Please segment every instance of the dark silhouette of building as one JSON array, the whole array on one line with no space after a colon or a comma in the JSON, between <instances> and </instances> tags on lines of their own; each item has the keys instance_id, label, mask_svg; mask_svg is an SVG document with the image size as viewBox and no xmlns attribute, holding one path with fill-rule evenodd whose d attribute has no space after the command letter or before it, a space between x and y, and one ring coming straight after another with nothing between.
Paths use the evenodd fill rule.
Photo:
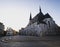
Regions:
<instances>
[{"instance_id":1,"label":"dark silhouette of building","mask_svg":"<svg viewBox=\"0 0 60 47\"><path fill-rule=\"evenodd\" d=\"M0 22L0 36L3 36L4 32L4 28L5 28L3 24L3 23Z\"/></svg>"},{"instance_id":2,"label":"dark silhouette of building","mask_svg":"<svg viewBox=\"0 0 60 47\"><path fill-rule=\"evenodd\" d=\"M53 19L48 13L44 15L41 10L41 8L39 8L39 12L36 16L32 18L31 12L30 15L29 22L27 26L25 26L27 27L23 29L25 30L20 30L20 33L27 35L35 35L39 36L50 35L56 35L57 30L58 26L57 25Z\"/></svg>"}]
</instances>

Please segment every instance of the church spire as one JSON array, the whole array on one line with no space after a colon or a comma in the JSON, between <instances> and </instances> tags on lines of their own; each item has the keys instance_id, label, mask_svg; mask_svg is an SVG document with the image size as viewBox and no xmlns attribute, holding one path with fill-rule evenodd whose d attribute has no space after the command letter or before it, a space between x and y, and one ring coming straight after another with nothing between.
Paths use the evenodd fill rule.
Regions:
<instances>
[{"instance_id":1,"label":"church spire","mask_svg":"<svg viewBox=\"0 0 60 47\"><path fill-rule=\"evenodd\" d=\"M32 17L30 12L30 19L28 20L32 20Z\"/></svg>"},{"instance_id":2,"label":"church spire","mask_svg":"<svg viewBox=\"0 0 60 47\"><path fill-rule=\"evenodd\" d=\"M40 5L39 7L39 11L41 12L38 12L42 15L43 15Z\"/></svg>"},{"instance_id":3,"label":"church spire","mask_svg":"<svg viewBox=\"0 0 60 47\"><path fill-rule=\"evenodd\" d=\"M40 14L42 12L41 9L41 7L39 7Z\"/></svg>"}]
</instances>

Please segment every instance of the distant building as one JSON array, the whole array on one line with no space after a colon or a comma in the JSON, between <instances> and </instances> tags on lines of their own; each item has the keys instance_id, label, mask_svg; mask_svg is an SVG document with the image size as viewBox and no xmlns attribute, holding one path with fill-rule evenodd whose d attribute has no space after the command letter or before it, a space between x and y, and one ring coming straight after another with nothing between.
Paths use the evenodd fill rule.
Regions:
<instances>
[{"instance_id":1,"label":"distant building","mask_svg":"<svg viewBox=\"0 0 60 47\"><path fill-rule=\"evenodd\" d=\"M0 35L1 37L4 33L4 27L3 23L0 22Z\"/></svg>"},{"instance_id":2,"label":"distant building","mask_svg":"<svg viewBox=\"0 0 60 47\"><path fill-rule=\"evenodd\" d=\"M56 35L57 25L53 19L48 13L44 15L41 10L41 7L39 11L39 12L36 16L32 18L32 16L30 12L30 17L28 25L24 28L24 31L21 30L23 35L25 32L25 35L35 35L39 36L52 35Z\"/></svg>"},{"instance_id":3,"label":"distant building","mask_svg":"<svg viewBox=\"0 0 60 47\"><path fill-rule=\"evenodd\" d=\"M13 31L13 35L19 35L19 32L14 30Z\"/></svg>"},{"instance_id":4,"label":"distant building","mask_svg":"<svg viewBox=\"0 0 60 47\"><path fill-rule=\"evenodd\" d=\"M18 32L14 30L11 28L7 28L6 33L7 31L6 35L9 36L14 35L18 35Z\"/></svg>"},{"instance_id":5,"label":"distant building","mask_svg":"<svg viewBox=\"0 0 60 47\"><path fill-rule=\"evenodd\" d=\"M3 23L0 22L0 29L3 30L4 30L4 26Z\"/></svg>"},{"instance_id":6,"label":"distant building","mask_svg":"<svg viewBox=\"0 0 60 47\"><path fill-rule=\"evenodd\" d=\"M21 30L19 30L19 34L21 35L25 35L26 32L25 32L24 28L21 28Z\"/></svg>"},{"instance_id":7,"label":"distant building","mask_svg":"<svg viewBox=\"0 0 60 47\"><path fill-rule=\"evenodd\" d=\"M13 29L11 28L7 28L6 33L7 31L6 35L10 35L8 36L13 35Z\"/></svg>"}]
</instances>

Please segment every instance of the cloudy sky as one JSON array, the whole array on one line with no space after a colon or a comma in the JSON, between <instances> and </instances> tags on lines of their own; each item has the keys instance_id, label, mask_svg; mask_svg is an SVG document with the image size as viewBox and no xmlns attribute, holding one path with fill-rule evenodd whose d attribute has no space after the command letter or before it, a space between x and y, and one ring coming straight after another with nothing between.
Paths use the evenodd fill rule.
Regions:
<instances>
[{"instance_id":1,"label":"cloudy sky","mask_svg":"<svg viewBox=\"0 0 60 47\"><path fill-rule=\"evenodd\" d=\"M60 0L0 0L0 22L1 22L5 25L5 29L8 27L10 27L16 30L18 30L22 27L24 27L28 24L30 15L30 11L32 15L33 18L39 11L39 6L41 6L42 11L44 14L48 13L52 16L50 17L54 17L53 18L58 25L60 26Z\"/></svg>"}]
</instances>

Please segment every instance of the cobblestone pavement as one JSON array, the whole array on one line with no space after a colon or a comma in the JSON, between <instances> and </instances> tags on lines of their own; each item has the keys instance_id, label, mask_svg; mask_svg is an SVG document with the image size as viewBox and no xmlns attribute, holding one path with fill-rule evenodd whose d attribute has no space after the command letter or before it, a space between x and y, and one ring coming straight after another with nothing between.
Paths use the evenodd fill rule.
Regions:
<instances>
[{"instance_id":1,"label":"cobblestone pavement","mask_svg":"<svg viewBox=\"0 0 60 47\"><path fill-rule=\"evenodd\" d=\"M8 36L0 38L0 47L60 47L60 38L58 37L42 37L44 38L30 36Z\"/></svg>"}]
</instances>

